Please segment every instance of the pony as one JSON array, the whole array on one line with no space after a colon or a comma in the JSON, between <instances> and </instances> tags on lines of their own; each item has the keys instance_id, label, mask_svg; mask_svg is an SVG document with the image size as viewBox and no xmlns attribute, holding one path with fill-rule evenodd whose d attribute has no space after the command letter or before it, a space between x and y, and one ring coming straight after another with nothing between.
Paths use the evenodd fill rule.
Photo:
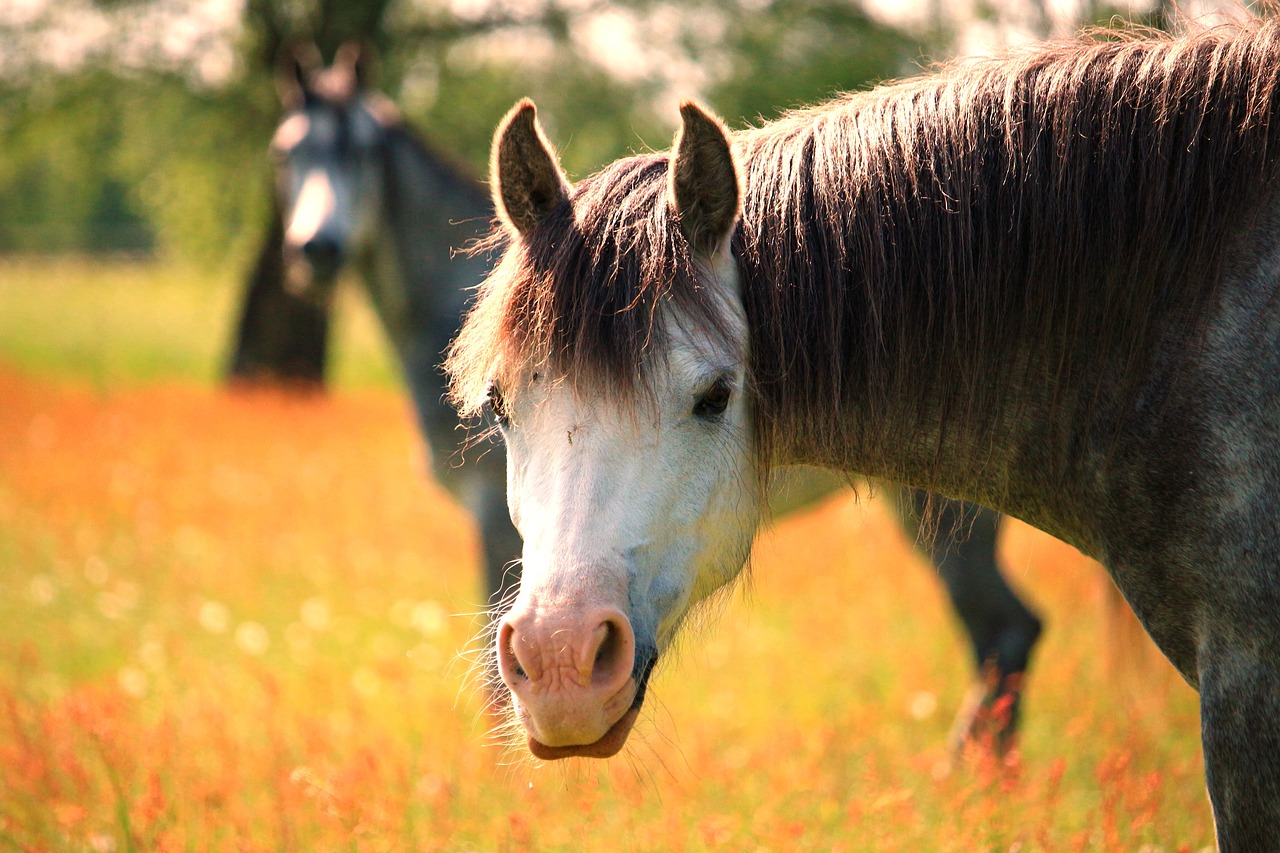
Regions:
<instances>
[{"instance_id":1,"label":"pony","mask_svg":"<svg viewBox=\"0 0 1280 853\"><path fill-rule=\"evenodd\" d=\"M490 166L502 254L448 355L452 397L464 415L493 417L507 444L509 509L524 540L520 593L498 626L492 652L531 752L542 759L616 754L637 719L654 668L692 612L741 573L762 518L768 481L784 465L807 463L932 490L1019 517L1101 561L1150 636L1200 697L1207 786L1223 851L1274 849L1280 818L1280 402L1280 23L1253 20L1172 38L1146 34L1109 41L1077 39L960 63L734 133L696 102L684 102L672 150L628 157L571 186L528 101L518 102L496 131Z\"/></svg>"},{"instance_id":2,"label":"pony","mask_svg":"<svg viewBox=\"0 0 1280 853\"><path fill-rule=\"evenodd\" d=\"M488 194L429 149L410 131L389 100L367 87L362 55L350 45L340 50L332 67L320 69L310 52L290 52L280 70L278 84L285 110L271 145L282 215L281 255L288 288L318 304L327 304L340 271L349 263L357 268L402 365L433 460L436 474L479 518L485 553L485 595L496 609L511 598L519 583L520 543L506 509L502 454L489 453L460 467L452 457L459 440L457 415L446 403L438 360L460 325L470 288L482 280L490 260L453 251L476 236L474 223L491 221L493 209ZM973 506L943 504L943 534L926 549L971 641L972 659L980 675L971 698L959 712L951 740L958 746L967 741L989 742L998 751L1006 751L1016 739L1023 676L1041 629L1040 619L1008 586L995 561L998 515ZM893 503L909 532L915 532L924 496L902 493Z\"/></svg>"},{"instance_id":3,"label":"pony","mask_svg":"<svg viewBox=\"0 0 1280 853\"><path fill-rule=\"evenodd\" d=\"M277 82L285 112L270 143L282 229L282 263L286 289L319 305L329 304L340 272L350 266L358 272L395 353L409 389L435 477L469 510L478 523L483 553L485 588L492 603L510 597L518 585L521 542L505 506L505 463L500 453L478 453L461 465L457 451L460 435L458 417L446 400L445 378L438 366L448 343L458 331L472 285L482 279L491 261L481 257L454 257L453 248L472 240L493 215L489 200L471 179L430 148L406 124L390 99L366 87L365 58L355 45L341 47L332 66L320 68L314 51L298 49L281 62Z\"/></svg>"}]
</instances>

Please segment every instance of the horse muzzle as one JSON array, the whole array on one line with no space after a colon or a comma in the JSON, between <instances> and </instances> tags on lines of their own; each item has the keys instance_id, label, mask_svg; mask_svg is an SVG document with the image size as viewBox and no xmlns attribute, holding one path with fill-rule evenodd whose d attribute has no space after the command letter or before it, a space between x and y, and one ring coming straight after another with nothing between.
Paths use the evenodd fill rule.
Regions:
<instances>
[{"instance_id":1,"label":"horse muzzle","mask_svg":"<svg viewBox=\"0 0 1280 853\"><path fill-rule=\"evenodd\" d=\"M656 655L648 650L637 656L636 636L626 615L614 607L521 608L519 604L501 622L497 638L498 668L503 681L511 693L515 714L527 733L529 749L536 757L546 760L574 757L609 758L622 748L637 718Z\"/></svg>"},{"instance_id":2,"label":"horse muzzle","mask_svg":"<svg viewBox=\"0 0 1280 853\"><path fill-rule=\"evenodd\" d=\"M320 234L305 241L301 248L301 253L306 263L311 269L314 278L318 281L331 281L335 279L345 259L345 252L338 240Z\"/></svg>"},{"instance_id":3,"label":"horse muzzle","mask_svg":"<svg viewBox=\"0 0 1280 853\"><path fill-rule=\"evenodd\" d=\"M326 308L332 299L339 273L345 261L345 254L339 244L332 240L312 239L300 246L287 244L284 251L285 271L285 288L289 293L298 298Z\"/></svg>"}]
</instances>

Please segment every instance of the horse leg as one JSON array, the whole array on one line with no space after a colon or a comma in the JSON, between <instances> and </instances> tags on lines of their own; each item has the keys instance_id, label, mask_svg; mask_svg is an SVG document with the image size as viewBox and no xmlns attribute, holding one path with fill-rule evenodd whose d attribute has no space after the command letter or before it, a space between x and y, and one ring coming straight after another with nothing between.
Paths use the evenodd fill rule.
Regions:
<instances>
[{"instance_id":1,"label":"horse leg","mask_svg":"<svg viewBox=\"0 0 1280 853\"><path fill-rule=\"evenodd\" d=\"M1155 538L1108 563L1108 569L1148 633L1175 668L1199 694L1206 783L1221 852L1280 851L1280 593L1275 583L1275 565L1280 562L1280 545L1266 542L1271 533L1270 505L1251 513L1239 513L1233 523L1223 525L1206 510L1198 514L1211 520L1206 526L1174 525L1162 543ZM1215 536L1230 543L1222 551Z\"/></svg>"},{"instance_id":2,"label":"horse leg","mask_svg":"<svg viewBox=\"0 0 1280 853\"><path fill-rule=\"evenodd\" d=\"M998 567L995 554L1000 515L990 509L933 496L915 489L897 501L904 526L913 534L932 561L971 643L979 680L959 711L951 736L957 749L967 742L988 743L1001 755L1014 744L1019 720L1021 694L1030 655L1042 629L1042 621L1008 585ZM936 522L934 537L919 537L920 521L927 511Z\"/></svg>"},{"instance_id":3,"label":"horse leg","mask_svg":"<svg viewBox=\"0 0 1280 853\"><path fill-rule=\"evenodd\" d=\"M480 542L485 600L484 627L479 633L485 640L480 649L493 648L491 632L514 600L519 587L522 540L511 520L506 500L505 457L493 448L475 448L465 454L463 463L458 457L436 453L432 454L436 478L453 494L476 521ZM491 729L502 729L507 723L509 692L502 687L494 655L482 654L476 674L484 694L485 709ZM444 446L442 434L436 437L436 447Z\"/></svg>"},{"instance_id":4,"label":"horse leg","mask_svg":"<svg viewBox=\"0 0 1280 853\"><path fill-rule=\"evenodd\" d=\"M1240 632L1230 629L1219 635L1233 639L1233 646L1212 640L1202 644L1198 658L1202 732L1207 785L1217 827L1219 848L1222 852L1280 850L1280 708L1280 650L1276 649L1275 632L1263 643L1242 642Z\"/></svg>"}]
</instances>

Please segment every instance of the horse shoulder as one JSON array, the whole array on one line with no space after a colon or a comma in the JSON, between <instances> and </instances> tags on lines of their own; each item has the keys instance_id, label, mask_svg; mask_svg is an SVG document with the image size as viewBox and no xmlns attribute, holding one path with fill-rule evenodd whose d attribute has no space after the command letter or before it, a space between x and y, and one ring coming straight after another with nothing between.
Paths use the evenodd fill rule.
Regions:
<instances>
[{"instance_id":1,"label":"horse shoulder","mask_svg":"<svg viewBox=\"0 0 1280 853\"><path fill-rule=\"evenodd\" d=\"M1121 430L1115 445L1104 449L1109 462L1103 511L1103 559L1146 627L1187 680L1195 684L1204 665L1201 652L1224 633L1250 638L1250 644L1280 647L1280 523L1280 357L1280 201L1270 203L1229 245L1222 282L1198 341L1170 341L1165 364L1143 391L1144 411Z\"/></svg>"}]
</instances>

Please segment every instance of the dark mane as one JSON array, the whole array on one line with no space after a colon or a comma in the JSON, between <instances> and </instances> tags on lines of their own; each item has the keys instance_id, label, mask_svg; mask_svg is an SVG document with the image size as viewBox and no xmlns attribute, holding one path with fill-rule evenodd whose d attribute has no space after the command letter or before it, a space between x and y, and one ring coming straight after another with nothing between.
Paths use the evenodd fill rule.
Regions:
<instances>
[{"instance_id":1,"label":"dark mane","mask_svg":"<svg viewBox=\"0 0 1280 853\"><path fill-rule=\"evenodd\" d=\"M642 389L651 354L664 352L667 331L659 312L676 308L680 315L713 330L720 327L716 306L695 283L693 258L665 203L668 155L650 154L620 160L576 185L570 197L524 238L508 247L502 262L481 287L479 299L449 357L449 370L453 377L453 395L460 408L474 410L484 383L533 365L563 377L622 395ZM482 249L505 241L505 235L498 231Z\"/></svg>"},{"instance_id":2,"label":"dark mane","mask_svg":"<svg viewBox=\"0 0 1280 853\"><path fill-rule=\"evenodd\" d=\"M1003 401L998 374L1056 389L1062 375L1109 375L1128 388L1148 367L1157 343L1176 328L1189 332L1213 295L1225 242L1242 229L1271 188L1280 151L1277 24L1256 22L1175 39L1058 43L992 60L959 63L933 75L836 101L735 136L746 189L742 222L734 239L749 322L761 450L768 459L794 441L834 443L834 437L879 422L878 414L913 400L921 419L945 423L957 406L993 429ZM647 155L621 161L579 184L573 199L507 252L451 354L455 395L462 405L475 403L482 379L546 358L564 372L606 379L615 390L636 387L645 353L662 350L654 315L666 305L710 314L691 285L693 264L665 203L666 156Z\"/></svg>"}]
</instances>

